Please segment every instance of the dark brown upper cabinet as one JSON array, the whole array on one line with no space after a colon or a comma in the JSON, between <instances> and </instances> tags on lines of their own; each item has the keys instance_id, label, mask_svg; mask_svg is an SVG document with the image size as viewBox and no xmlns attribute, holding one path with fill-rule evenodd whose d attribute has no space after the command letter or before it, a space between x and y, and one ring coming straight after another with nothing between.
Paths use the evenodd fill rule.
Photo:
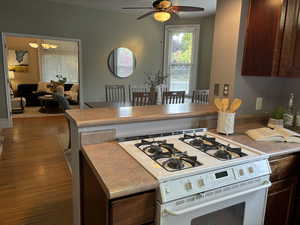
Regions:
<instances>
[{"instance_id":1,"label":"dark brown upper cabinet","mask_svg":"<svg viewBox=\"0 0 300 225\"><path fill-rule=\"evenodd\" d=\"M300 0L288 0L286 17L285 20L285 27L283 35L283 40L282 44L281 57L279 71L279 76L300 77Z\"/></svg>"},{"instance_id":2,"label":"dark brown upper cabinet","mask_svg":"<svg viewBox=\"0 0 300 225\"><path fill-rule=\"evenodd\" d=\"M300 77L300 4L300 0L250 0L250 4L245 45L243 64L242 75L249 76L272 76L295 77Z\"/></svg>"}]
</instances>

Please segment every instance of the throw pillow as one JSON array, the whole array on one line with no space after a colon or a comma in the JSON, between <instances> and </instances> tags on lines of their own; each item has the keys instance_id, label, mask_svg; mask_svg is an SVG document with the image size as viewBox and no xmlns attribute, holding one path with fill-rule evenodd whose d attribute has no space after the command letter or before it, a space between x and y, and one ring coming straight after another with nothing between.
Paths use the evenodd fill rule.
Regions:
<instances>
[{"instance_id":1,"label":"throw pillow","mask_svg":"<svg viewBox=\"0 0 300 225\"><path fill-rule=\"evenodd\" d=\"M50 89L48 87L49 83L47 82L39 82L38 85L37 92L44 92L51 93Z\"/></svg>"}]
</instances>

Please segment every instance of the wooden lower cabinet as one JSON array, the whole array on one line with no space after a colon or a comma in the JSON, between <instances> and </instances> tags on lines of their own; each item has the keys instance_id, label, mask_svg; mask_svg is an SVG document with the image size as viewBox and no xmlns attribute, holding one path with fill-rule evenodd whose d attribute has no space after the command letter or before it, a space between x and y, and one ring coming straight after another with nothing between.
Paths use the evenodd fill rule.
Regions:
<instances>
[{"instance_id":1,"label":"wooden lower cabinet","mask_svg":"<svg viewBox=\"0 0 300 225\"><path fill-rule=\"evenodd\" d=\"M80 165L81 173L80 177L81 181L81 207L82 225L143 225L145 224L154 225L155 209L155 190L113 200L108 199L102 187L89 164L81 152L80 155Z\"/></svg>"},{"instance_id":2,"label":"wooden lower cabinet","mask_svg":"<svg viewBox=\"0 0 300 225\"><path fill-rule=\"evenodd\" d=\"M265 221L265 225L288 225L293 224L293 214L295 199L296 195L297 177L292 177L290 178L273 182L272 186L269 190L267 206L266 213Z\"/></svg>"},{"instance_id":3,"label":"wooden lower cabinet","mask_svg":"<svg viewBox=\"0 0 300 225\"><path fill-rule=\"evenodd\" d=\"M296 225L297 212L296 209L296 201L298 194L297 190L299 177L300 167L300 159L299 155L289 155L287 156L274 158L270 160L271 170L272 168L272 173L271 177L272 185L269 190L266 210L265 221L265 225Z\"/></svg>"},{"instance_id":4,"label":"wooden lower cabinet","mask_svg":"<svg viewBox=\"0 0 300 225\"><path fill-rule=\"evenodd\" d=\"M295 206L296 205L295 210L296 214L295 212L295 221L294 225L300 225L300 191L298 187L298 195L296 199L296 202Z\"/></svg>"}]
</instances>

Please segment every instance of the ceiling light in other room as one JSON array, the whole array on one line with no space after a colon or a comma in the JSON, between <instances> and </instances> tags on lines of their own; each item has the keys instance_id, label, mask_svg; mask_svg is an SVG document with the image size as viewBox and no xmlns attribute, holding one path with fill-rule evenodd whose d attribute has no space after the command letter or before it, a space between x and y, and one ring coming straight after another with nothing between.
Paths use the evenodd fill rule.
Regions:
<instances>
[{"instance_id":1,"label":"ceiling light in other room","mask_svg":"<svg viewBox=\"0 0 300 225\"><path fill-rule=\"evenodd\" d=\"M51 48L49 44L44 43L40 45L42 45L42 48L46 49L50 49Z\"/></svg>"},{"instance_id":2,"label":"ceiling light in other room","mask_svg":"<svg viewBox=\"0 0 300 225\"><path fill-rule=\"evenodd\" d=\"M50 48L55 49L59 47L56 45L50 44Z\"/></svg>"},{"instance_id":3,"label":"ceiling light in other room","mask_svg":"<svg viewBox=\"0 0 300 225\"><path fill-rule=\"evenodd\" d=\"M155 12L153 16L155 20L159 21L160 22L165 22L169 20L171 18L171 14L169 12L165 12L161 11L159 12Z\"/></svg>"},{"instance_id":4,"label":"ceiling light in other room","mask_svg":"<svg viewBox=\"0 0 300 225\"><path fill-rule=\"evenodd\" d=\"M35 43L31 42L33 43L29 43L29 46L33 48L38 48L39 46L39 44Z\"/></svg>"}]
</instances>

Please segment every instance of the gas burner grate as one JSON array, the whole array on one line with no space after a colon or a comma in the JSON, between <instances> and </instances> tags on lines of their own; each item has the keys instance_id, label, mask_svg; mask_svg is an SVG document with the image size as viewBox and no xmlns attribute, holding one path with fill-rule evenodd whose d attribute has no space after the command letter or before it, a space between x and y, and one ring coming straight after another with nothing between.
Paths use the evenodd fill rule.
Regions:
<instances>
[{"instance_id":1,"label":"gas burner grate","mask_svg":"<svg viewBox=\"0 0 300 225\"><path fill-rule=\"evenodd\" d=\"M141 140L141 142L134 145L138 148L153 160L161 166L161 167L170 172L174 172L186 169L197 167L202 165L201 163L197 161L197 157L195 156L189 156L186 152L182 152L175 148L173 144L167 143L167 141L166 140L162 141L153 141Z\"/></svg>"},{"instance_id":2,"label":"gas burner grate","mask_svg":"<svg viewBox=\"0 0 300 225\"><path fill-rule=\"evenodd\" d=\"M195 148L217 159L222 161L234 159L242 157L249 156L245 153L244 152L243 153L241 148L234 148L229 145L225 145L220 143L215 140L217 139L213 137L209 137L206 135L198 135L194 134L192 135L188 134L184 134L184 136L178 139L185 143L186 143Z\"/></svg>"}]
</instances>

